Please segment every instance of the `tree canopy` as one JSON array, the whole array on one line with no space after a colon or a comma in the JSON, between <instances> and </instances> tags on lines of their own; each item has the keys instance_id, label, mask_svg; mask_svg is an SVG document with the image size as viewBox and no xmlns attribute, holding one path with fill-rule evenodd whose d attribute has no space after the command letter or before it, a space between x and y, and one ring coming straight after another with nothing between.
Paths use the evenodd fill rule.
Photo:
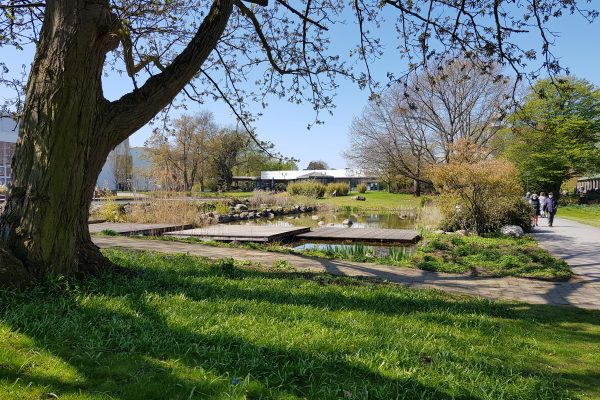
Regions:
<instances>
[{"instance_id":1,"label":"tree canopy","mask_svg":"<svg viewBox=\"0 0 600 400\"><path fill-rule=\"evenodd\" d=\"M349 133L350 147L344 155L351 163L384 175L405 177L414 181L414 192L419 195L421 182L428 182L424 172L429 165L440 163L448 163L453 146L461 139L467 139L478 146L489 147L508 108L512 105L509 79L501 78L501 68L497 66L488 73L483 73L473 61L462 59L451 59L430 63L403 85L394 85L387 91L369 102L361 115L354 118Z\"/></svg>"},{"instance_id":2,"label":"tree canopy","mask_svg":"<svg viewBox=\"0 0 600 400\"><path fill-rule=\"evenodd\" d=\"M506 149L504 154L518 166L520 179L527 190L540 191L551 191L558 193L562 183L572 177L600 170L600 89L586 80L572 77L539 80L526 95L523 107L519 108L507 121L508 126L503 133Z\"/></svg>"}]
</instances>

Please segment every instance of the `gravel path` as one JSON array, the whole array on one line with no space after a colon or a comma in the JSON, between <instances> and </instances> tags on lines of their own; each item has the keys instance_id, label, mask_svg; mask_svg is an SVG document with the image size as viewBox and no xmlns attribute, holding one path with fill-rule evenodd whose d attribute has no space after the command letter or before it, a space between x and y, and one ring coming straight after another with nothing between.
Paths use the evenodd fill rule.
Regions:
<instances>
[{"instance_id":1,"label":"gravel path","mask_svg":"<svg viewBox=\"0 0 600 400\"><path fill-rule=\"evenodd\" d=\"M553 227L547 227L547 219L539 218L540 225L534 229L534 236L543 248L547 250L556 257L564 259L570 266L580 281L600 283L600 228L582 224L574 221L562 218L555 218Z\"/></svg>"}]
</instances>

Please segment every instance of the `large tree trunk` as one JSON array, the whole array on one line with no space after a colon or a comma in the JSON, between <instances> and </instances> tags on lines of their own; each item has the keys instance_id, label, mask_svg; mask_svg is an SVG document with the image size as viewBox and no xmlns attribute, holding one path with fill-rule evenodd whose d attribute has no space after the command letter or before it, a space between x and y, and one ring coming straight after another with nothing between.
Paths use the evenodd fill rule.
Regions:
<instances>
[{"instance_id":1,"label":"large tree trunk","mask_svg":"<svg viewBox=\"0 0 600 400\"><path fill-rule=\"evenodd\" d=\"M106 52L118 43L106 35L111 29L110 11L99 2L72 1L47 1L45 19L26 92L26 102L13 162L13 179L5 210L1 218L0 236L3 243L25 266L31 275L65 274L85 268L98 266L107 263L92 243L87 227L88 214L97 176L110 150L116 144L111 141L102 120L103 110L108 103L102 95L101 76Z\"/></svg>"},{"instance_id":2,"label":"large tree trunk","mask_svg":"<svg viewBox=\"0 0 600 400\"><path fill-rule=\"evenodd\" d=\"M111 103L103 97L101 78L105 55L119 45L120 22L110 11L108 0L47 0L44 21L26 92L26 102L13 161L13 179L5 209L0 219L0 284L13 281L19 283L37 276L96 271L109 264L92 242L88 229L88 215L97 177L111 149L144 125L173 99L198 71L222 35L232 10L232 0L215 0L193 39L165 70L149 79L142 87Z\"/></svg>"}]
</instances>

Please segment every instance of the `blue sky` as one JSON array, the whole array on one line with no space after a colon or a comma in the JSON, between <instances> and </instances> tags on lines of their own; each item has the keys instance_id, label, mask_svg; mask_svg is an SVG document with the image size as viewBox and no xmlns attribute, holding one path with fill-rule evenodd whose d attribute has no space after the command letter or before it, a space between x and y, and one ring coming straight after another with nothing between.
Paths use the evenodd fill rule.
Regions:
<instances>
[{"instance_id":1,"label":"blue sky","mask_svg":"<svg viewBox=\"0 0 600 400\"><path fill-rule=\"evenodd\" d=\"M369 93L358 89L353 83L341 80L333 116L323 114L319 117L326 123L306 130L307 124L314 120L314 112L309 104L295 105L276 99L271 99L268 108L264 110L254 109L262 112L263 116L255 124L260 139L272 141L280 153L300 159L299 167L303 168L312 160L323 159L333 168L343 168L347 165L341 153L348 149L348 132L353 116L358 115L366 104ZM600 21L590 25L581 17L565 16L557 21L552 28L560 33L553 52L560 57L562 64L569 67L572 75L590 80L600 86L600 53L596 51L594 44L600 36ZM394 54L394 35L389 26L384 26L381 31L381 37L391 39L387 42L383 41L387 51L383 58L372 66L375 75L383 80L387 71L401 70L405 68ZM358 39L358 31L354 25L350 24L335 26L331 33L334 45L331 50L343 56ZM203 106L192 104L186 112L191 113L204 109L211 110L221 125L235 125L235 119L224 104L208 100ZM0 60L7 63L13 69L23 63L30 63L32 58L32 49L18 51L3 47L0 51ZM108 99L116 98L131 88L130 80L123 77L112 77L105 80L105 93ZM151 127L144 127L130 138L131 146L141 146L151 133ZM524 37L523 47L532 47L533 43ZM6 94L0 87L0 97Z\"/></svg>"}]
</instances>

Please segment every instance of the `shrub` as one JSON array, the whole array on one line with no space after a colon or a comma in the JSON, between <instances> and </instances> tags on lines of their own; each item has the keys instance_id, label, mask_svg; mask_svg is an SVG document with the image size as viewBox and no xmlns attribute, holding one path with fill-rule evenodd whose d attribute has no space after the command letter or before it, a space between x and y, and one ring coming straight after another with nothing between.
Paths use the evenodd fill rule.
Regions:
<instances>
[{"instance_id":1,"label":"shrub","mask_svg":"<svg viewBox=\"0 0 600 400\"><path fill-rule=\"evenodd\" d=\"M531 206L523 199L517 197L512 199L506 199L490 206L486 211L485 222L480 225L480 233L485 232L498 232L503 225L516 225L521 227L526 231L531 231ZM471 231L477 231L476 225L473 222L475 218L470 209L462 210L458 213L452 207L452 210L447 210L440 224L439 228L447 231L455 231L463 229Z\"/></svg>"},{"instance_id":2,"label":"shrub","mask_svg":"<svg viewBox=\"0 0 600 400\"><path fill-rule=\"evenodd\" d=\"M286 191L286 189L287 185L285 183L277 182L274 186L275 191L278 192Z\"/></svg>"},{"instance_id":3,"label":"shrub","mask_svg":"<svg viewBox=\"0 0 600 400\"><path fill-rule=\"evenodd\" d=\"M337 197L338 196L347 196L350 190L349 184L345 183L331 183L327 185L326 190L326 194L331 195L335 192Z\"/></svg>"},{"instance_id":4,"label":"shrub","mask_svg":"<svg viewBox=\"0 0 600 400\"><path fill-rule=\"evenodd\" d=\"M453 148L450 163L431 167L428 172L431 179L436 188L441 194L442 211L445 216L443 225L447 229L458 226L462 229L473 230L479 234L496 231L505 223L517 222L524 229L530 229L529 217L531 210L521 198L522 190L517 179L517 171L513 164L504 160L487 158L488 152L467 141L461 141Z\"/></svg>"},{"instance_id":5,"label":"shrub","mask_svg":"<svg viewBox=\"0 0 600 400\"><path fill-rule=\"evenodd\" d=\"M366 193L367 189L367 186L365 184L361 183L359 184L358 184L356 188L359 193Z\"/></svg>"},{"instance_id":6,"label":"shrub","mask_svg":"<svg viewBox=\"0 0 600 400\"><path fill-rule=\"evenodd\" d=\"M125 218L125 210L124 206L117 203L111 200L107 200L100 206L96 213L100 219L103 219L109 222L124 222Z\"/></svg>"},{"instance_id":7,"label":"shrub","mask_svg":"<svg viewBox=\"0 0 600 400\"><path fill-rule=\"evenodd\" d=\"M314 198L318 198L323 197L326 191L326 186L318 182L312 181L307 181L305 182L295 182L288 184L287 188L287 192L291 195L299 195Z\"/></svg>"}]
</instances>

